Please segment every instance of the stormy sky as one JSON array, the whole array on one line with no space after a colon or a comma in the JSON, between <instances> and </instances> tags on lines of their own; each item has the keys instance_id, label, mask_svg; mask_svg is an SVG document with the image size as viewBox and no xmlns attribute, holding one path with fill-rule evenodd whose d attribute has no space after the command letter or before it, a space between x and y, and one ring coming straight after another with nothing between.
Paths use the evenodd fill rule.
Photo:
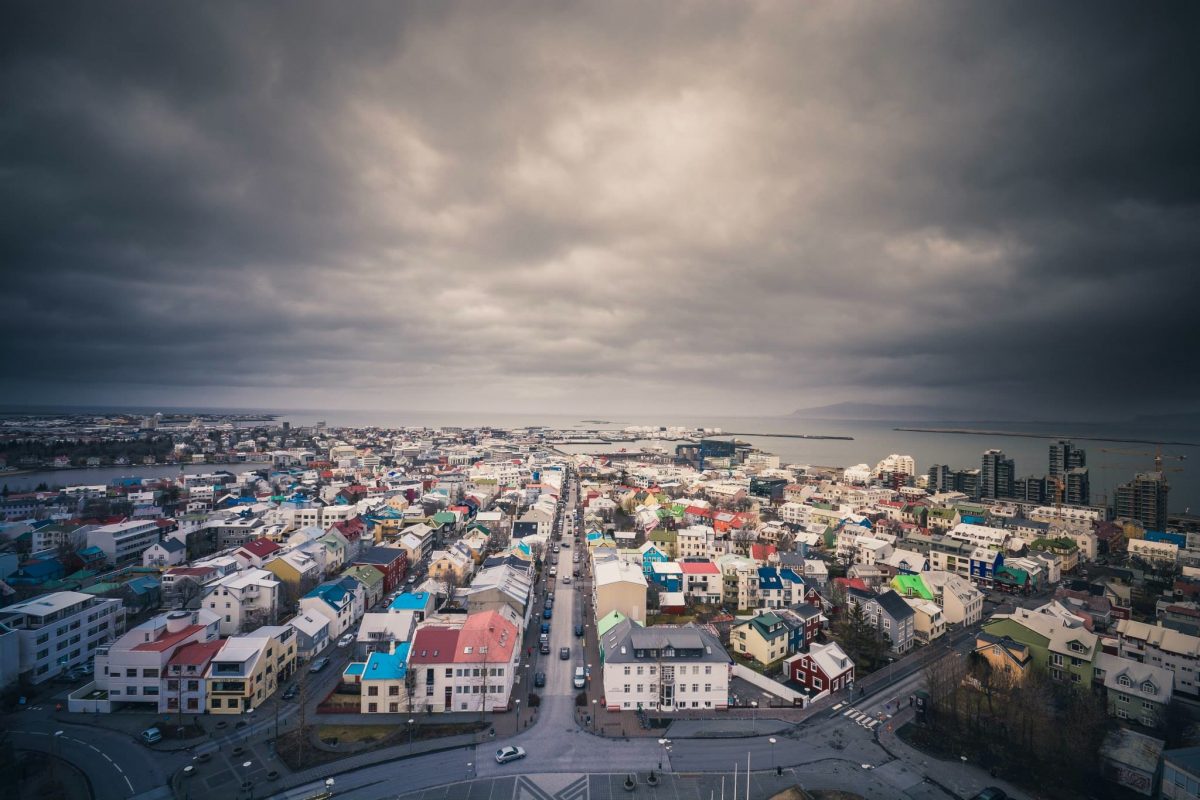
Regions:
<instances>
[{"instance_id":1,"label":"stormy sky","mask_svg":"<svg viewBox=\"0 0 1200 800\"><path fill-rule=\"evenodd\" d=\"M1196 4L609 2L592 3L28 3L8 6L0 35L0 390L4 403L225 405L278 407L774 414L835 401L928 403L1074 418L1195 408L1200 196Z\"/></svg>"}]
</instances>

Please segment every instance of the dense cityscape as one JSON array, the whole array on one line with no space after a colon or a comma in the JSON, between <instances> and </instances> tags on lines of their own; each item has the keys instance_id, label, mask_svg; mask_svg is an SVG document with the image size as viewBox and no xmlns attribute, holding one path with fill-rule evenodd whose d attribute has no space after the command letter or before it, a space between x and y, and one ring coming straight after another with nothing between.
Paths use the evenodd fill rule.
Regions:
<instances>
[{"instance_id":1,"label":"dense cityscape","mask_svg":"<svg viewBox=\"0 0 1200 800\"><path fill-rule=\"evenodd\" d=\"M44 415L8 417L0 443L7 476L54 466L54 484L4 493L0 505L0 670L9 764L21 737L76 766L26 778L48 796L71 796L85 784L99 797L317 796L387 797L397 790L377 781L400 758L411 792L442 784L450 770L471 781L557 769L558 764L620 765L620 780L653 787L683 771L722 781L742 756L759 760L741 780L799 782L813 790L851 786L863 796L969 794L1002 787L1014 797L1050 787L1062 797L1102 783L1141 792L1200 737L1200 601L1200 517L1168 511L1167 451L1148 452L1154 468L1130 477L1107 506L1089 495L1087 452L1072 441L1048 441L1045 475L1018 478L1003 450L988 449L973 470L919 465L914 454L889 454L873 465L792 464L717 429L657 428L295 428L268 415ZM101 484L74 483L72 470L126 466L129 473ZM138 466L179 466L175 475L139 478ZM604 442L608 452L568 453L579 441ZM75 758L89 748L117 759Z\"/></svg>"}]
</instances>

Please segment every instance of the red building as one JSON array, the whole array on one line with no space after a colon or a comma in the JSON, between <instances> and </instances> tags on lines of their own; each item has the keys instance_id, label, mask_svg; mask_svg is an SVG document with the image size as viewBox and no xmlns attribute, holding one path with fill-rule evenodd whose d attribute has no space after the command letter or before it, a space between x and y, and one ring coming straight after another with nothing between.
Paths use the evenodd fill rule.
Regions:
<instances>
[{"instance_id":1,"label":"red building","mask_svg":"<svg viewBox=\"0 0 1200 800\"><path fill-rule=\"evenodd\" d=\"M785 660L784 665L787 675L800 686L813 693L817 693L827 690L834 692L851 687L854 681L854 663L835 642L822 645L813 645L807 653L800 653Z\"/></svg>"},{"instance_id":2,"label":"red building","mask_svg":"<svg viewBox=\"0 0 1200 800\"><path fill-rule=\"evenodd\" d=\"M402 548L379 546L374 546L366 549L353 559L352 565L356 566L361 565L370 566L381 572L384 577L384 593L388 594L395 590L405 580L408 565L406 552Z\"/></svg>"}]
</instances>

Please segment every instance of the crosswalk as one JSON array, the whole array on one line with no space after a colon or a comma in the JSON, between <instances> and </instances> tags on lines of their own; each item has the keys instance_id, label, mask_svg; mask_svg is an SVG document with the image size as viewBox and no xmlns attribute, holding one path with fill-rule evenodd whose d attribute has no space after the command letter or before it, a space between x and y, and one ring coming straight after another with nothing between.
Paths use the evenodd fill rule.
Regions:
<instances>
[{"instance_id":1,"label":"crosswalk","mask_svg":"<svg viewBox=\"0 0 1200 800\"><path fill-rule=\"evenodd\" d=\"M851 707L842 713L842 716L868 730L872 730L880 724L881 720L855 708Z\"/></svg>"}]
</instances>

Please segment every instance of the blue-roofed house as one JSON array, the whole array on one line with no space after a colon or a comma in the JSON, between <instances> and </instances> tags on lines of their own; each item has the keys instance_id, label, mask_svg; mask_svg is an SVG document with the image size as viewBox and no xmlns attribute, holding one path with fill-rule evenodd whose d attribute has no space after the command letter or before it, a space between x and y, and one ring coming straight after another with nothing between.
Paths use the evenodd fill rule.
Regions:
<instances>
[{"instance_id":1,"label":"blue-roofed house","mask_svg":"<svg viewBox=\"0 0 1200 800\"><path fill-rule=\"evenodd\" d=\"M787 608L803 601L806 587L802 577L790 567L758 567L759 596L759 608L774 609Z\"/></svg>"},{"instance_id":2,"label":"blue-roofed house","mask_svg":"<svg viewBox=\"0 0 1200 800\"><path fill-rule=\"evenodd\" d=\"M64 566L57 558L45 558L32 560L24 562L14 574L7 579L7 583L12 586L39 586L48 582L61 579L66 573Z\"/></svg>"},{"instance_id":3,"label":"blue-roofed house","mask_svg":"<svg viewBox=\"0 0 1200 800\"><path fill-rule=\"evenodd\" d=\"M329 637L333 639L339 637L352 626L363 614L363 593L361 584L351 578L327 582L316 587L299 600L301 612L317 611L330 619Z\"/></svg>"},{"instance_id":4,"label":"blue-roofed house","mask_svg":"<svg viewBox=\"0 0 1200 800\"><path fill-rule=\"evenodd\" d=\"M408 711L411 706L408 673L409 642L398 642L387 652L373 652L368 656L359 679L361 684L360 713L399 713Z\"/></svg>"},{"instance_id":5,"label":"blue-roofed house","mask_svg":"<svg viewBox=\"0 0 1200 800\"><path fill-rule=\"evenodd\" d=\"M424 591L420 592L408 592L400 594L389 604L388 611L393 612L411 611L415 614L418 622L423 620L433 612L435 604L435 599L431 593Z\"/></svg>"}]
</instances>

